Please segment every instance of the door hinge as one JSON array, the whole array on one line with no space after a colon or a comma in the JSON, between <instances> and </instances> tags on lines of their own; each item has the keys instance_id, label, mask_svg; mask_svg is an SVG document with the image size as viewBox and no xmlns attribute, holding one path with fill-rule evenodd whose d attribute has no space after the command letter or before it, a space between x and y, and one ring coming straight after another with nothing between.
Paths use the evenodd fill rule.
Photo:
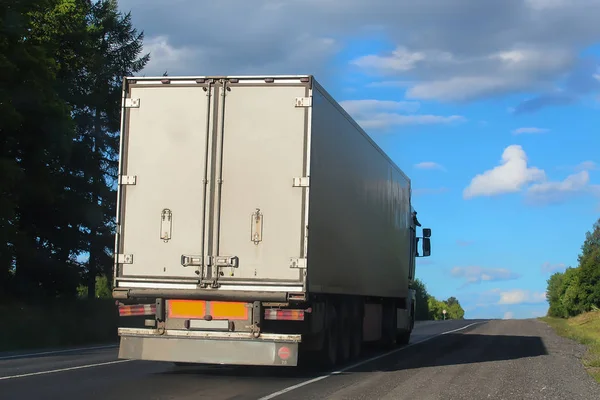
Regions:
<instances>
[{"instance_id":1,"label":"door hinge","mask_svg":"<svg viewBox=\"0 0 600 400\"><path fill-rule=\"evenodd\" d=\"M140 99L138 98L126 98L125 101L125 108L139 108L140 106Z\"/></svg>"},{"instance_id":2,"label":"door hinge","mask_svg":"<svg viewBox=\"0 0 600 400\"><path fill-rule=\"evenodd\" d=\"M133 254L117 254L117 263L120 264L133 264Z\"/></svg>"},{"instance_id":3,"label":"door hinge","mask_svg":"<svg viewBox=\"0 0 600 400\"><path fill-rule=\"evenodd\" d=\"M290 268L295 269L306 269L307 263L307 262L306 258L291 258L290 261Z\"/></svg>"},{"instance_id":4,"label":"door hinge","mask_svg":"<svg viewBox=\"0 0 600 400\"><path fill-rule=\"evenodd\" d=\"M312 105L312 97L296 97L295 102L295 107L311 107Z\"/></svg>"},{"instance_id":5,"label":"door hinge","mask_svg":"<svg viewBox=\"0 0 600 400\"><path fill-rule=\"evenodd\" d=\"M120 176L120 184L123 185L135 185L137 180L137 177L134 175L129 176L125 175L121 175L123 176Z\"/></svg>"},{"instance_id":6,"label":"door hinge","mask_svg":"<svg viewBox=\"0 0 600 400\"><path fill-rule=\"evenodd\" d=\"M296 177L294 178L293 179L293 187L309 187L310 183L310 178L308 177Z\"/></svg>"}]
</instances>

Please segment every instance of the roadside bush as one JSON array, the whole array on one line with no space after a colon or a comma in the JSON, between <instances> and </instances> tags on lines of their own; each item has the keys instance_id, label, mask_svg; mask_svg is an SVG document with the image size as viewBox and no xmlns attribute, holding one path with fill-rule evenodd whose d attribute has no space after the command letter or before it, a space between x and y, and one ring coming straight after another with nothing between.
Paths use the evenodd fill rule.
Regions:
<instances>
[{"instance_id":1,"label":"roadside bush","mask_svg":"<svg viewBox=\"0 0 600 400\"><path fill-rule=\"evenodd\" d=\"M92 301L82 300L66 302L55 301L44 304L10 304L0 305L0 314L4 323L3 328L0 332L0 351L7 351L24 349L47 348L117 342L118 312L114 300L110 299L97 299Z\"/></svg>"}]
</instances>

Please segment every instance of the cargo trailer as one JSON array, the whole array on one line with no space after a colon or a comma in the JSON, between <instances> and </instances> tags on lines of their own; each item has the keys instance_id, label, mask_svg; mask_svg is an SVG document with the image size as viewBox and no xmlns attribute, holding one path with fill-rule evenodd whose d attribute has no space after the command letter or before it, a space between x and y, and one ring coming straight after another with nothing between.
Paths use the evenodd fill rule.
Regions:
<instances>
[{"instance_id":1,"label":"cargo trailer","mask_svg":"<svg viewBox=\"0 0 600 400\"><path fill-rule=\"evenodd\" d=\"M414 325L415 293L411 288L415 273L415 257L430 255L430 229L423 229L419 238L412 204L410 179L311 75L294 76L256 76L130 77L124 78L113 292L121 316L146 316L143 326L119 326L119 358L190 363L294 366L307 359L331 366L358 356L367 341L386 346L408 343ZM419 239L423 252L418 254Z\"/></svg>"}]
</instances>

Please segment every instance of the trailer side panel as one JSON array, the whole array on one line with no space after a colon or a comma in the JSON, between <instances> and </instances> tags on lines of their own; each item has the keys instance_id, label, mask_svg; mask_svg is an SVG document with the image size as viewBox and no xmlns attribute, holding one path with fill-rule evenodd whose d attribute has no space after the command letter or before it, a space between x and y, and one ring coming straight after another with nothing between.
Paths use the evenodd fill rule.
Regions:
<instances>
[{"instance_id":1,"label":"trailer side panel","mask_svg":"<svg viewBox=\"0 0 600 400\"><path fill-rule=\"evenodd\" d=\"M308 287L310 292L392 297L406 297L410 264L410 181L322 87L316 83L313 87L313 97L311 151L311 175L308 253Z\"/></svg>"}]
</instances>

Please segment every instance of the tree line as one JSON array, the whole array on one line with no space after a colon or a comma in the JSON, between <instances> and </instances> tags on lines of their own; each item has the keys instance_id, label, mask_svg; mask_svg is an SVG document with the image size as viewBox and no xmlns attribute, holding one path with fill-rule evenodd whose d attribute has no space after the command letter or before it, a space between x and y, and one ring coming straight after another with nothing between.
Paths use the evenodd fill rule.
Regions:
<instances>
[{"instance_id":1,"label":"tree line","mask_svg":"<svg viewBox=\"0 0 600 400\"><path fill-rule=\"evenodd\" d=\"M119 12L117 0L11 0L0 3L0 242L0 300L15 299L40 300L51 298L72 298L82 291L82 283L89 297L96 297L96 278L111 274L115 224L116 188L122 77L141 71L149 60L149 54L142 54L144 35L132 26L131 15ZM89 255L88 260L80 264L81 255Z\"/></svg>"},{"instance_id":2,"label":"tree line","mask_svg":"<svg viewBox=\"0 0 600 400\"><path fill-rule=\"evenodd\" d=\"M593 226L592 230L587 232L578 257L578 267L568 267L565 272L555 272L547 281L546 297L549 304L548 315L553 317L568 318L593 310L597 310L600 306L600 219L598 219Z\"/></svg>"},{"instance_id":3,"label":"tree line","mask_svg":"<svg viewBox=\"0 0 600 400\"><path fill-rule=\"evenodd\" d=\"M416 299L415 320L440 320L444 319L443 311L446 310L446 319L464 319L464 310L457 299L455 297L451 297L444 301L439 300L429 294L424 283L420 279L415 279L412 287L416 292Z\"/></svg>"}]
</instances>

